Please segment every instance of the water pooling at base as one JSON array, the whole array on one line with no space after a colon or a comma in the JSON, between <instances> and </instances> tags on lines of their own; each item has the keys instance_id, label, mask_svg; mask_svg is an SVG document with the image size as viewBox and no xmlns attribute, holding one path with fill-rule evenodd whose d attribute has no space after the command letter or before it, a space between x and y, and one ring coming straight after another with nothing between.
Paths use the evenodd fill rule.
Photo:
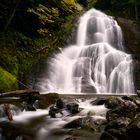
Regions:
<instances>
[{"instance_id":1,"label":"water pooling at base","mask_svg":"<svg viewBox=\"0 0 140 140\"><path fill-rule=\"evenodd\" d=\"M77 41L75 45L66 47L60 51L62 52L57 54L49 60L48 71L46 77L40 78L38 85L41 91L49 92L70 93L134 93L133 72L133 67L131 55L127 54L124 52L122 31L120 27L114 19L95 9L91 9L84 14L79 20L79 24L77 32Z\"/></svg>"}]
</instances>

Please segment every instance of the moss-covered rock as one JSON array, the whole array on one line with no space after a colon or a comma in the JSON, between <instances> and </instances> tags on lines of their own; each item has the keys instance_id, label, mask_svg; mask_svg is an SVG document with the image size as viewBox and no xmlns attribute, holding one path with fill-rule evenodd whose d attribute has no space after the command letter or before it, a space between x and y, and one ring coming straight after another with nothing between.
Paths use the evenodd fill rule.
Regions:
<instances>
[{"instance_id":1,"label":"moss-covered rock","mask_svg":"<svg viewBox=\"0 0 140 140\"><path fill-rule=\"evenodd\" d=\"M18 82L15 76L14 76L5 70L1 67L0 68L0 92L8 91L17 89L18 87Z\"/></svg>"}]
</instances>

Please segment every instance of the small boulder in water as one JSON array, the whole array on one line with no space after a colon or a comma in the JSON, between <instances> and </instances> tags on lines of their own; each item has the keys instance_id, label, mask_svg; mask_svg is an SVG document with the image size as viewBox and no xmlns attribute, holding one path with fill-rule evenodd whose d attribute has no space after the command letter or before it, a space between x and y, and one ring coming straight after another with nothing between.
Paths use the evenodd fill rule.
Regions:
<instances>
[{"instance_id":1,"label":"small boulder in water","mask_svg":"<svg viewBox=\"0 0 140 140\"><path fill-rule=\"evenodd\" d=\"M78 128L82 126L82 122L83 118L79 118L77 119L76 119L68 123L63 127L65 128Z\"/></svg>"},{"instance_id":2,"label":"small boulder in water","mask_svg":"<svg viewBox=\"0 0 140 140\"><path fill-rule=\"evenodd\" d=\"M76 103L69 103L66 105L66 109L72 114L78 113L79 111L79 105Z\"/></svg>"},{"instance_id":3,"label":"small boulder in water","mask_svg":"<svg viewBox=\"0 0 140 140\"><path fill-rule=\"evenodd\" d=\"M49 109L49 113L50 117L55 118L56 118L56 113L60 112L59 111L59 109L54 106L51 106Z\"/></svg>"},{"instance_id":4,"label":"small boulder in water","mask_svg":"<svg viewBox=\"0 0 140 140\"><path fill-rule=\"evenodd\" d=\"M36 111L36 108L35 107L31 105L27 105L26 110L27 111Z\"/></svg>"},{"instance_id":5,"label":"small boulder in water","mask_svg":"<svg viewBox=\"0 0 140 140\"><path fill-rule=\"evenodd\" d=\"M62 109L66 106L65 105L61 98L59 98L56 102L56 106L58 109Z\"/></svg>"},{"instance_id":6,"label":"small boulder in water","mask_svg":"<svg viewBox=\"0 0 140 140\"><path fill-rule=\"evenodd\" d=\"M105 104L105 103L107 99L105 98L99 98L95 99L95 100L90 102L90 104L95 105L101 105Z\"/></svg>"}]
</instances>

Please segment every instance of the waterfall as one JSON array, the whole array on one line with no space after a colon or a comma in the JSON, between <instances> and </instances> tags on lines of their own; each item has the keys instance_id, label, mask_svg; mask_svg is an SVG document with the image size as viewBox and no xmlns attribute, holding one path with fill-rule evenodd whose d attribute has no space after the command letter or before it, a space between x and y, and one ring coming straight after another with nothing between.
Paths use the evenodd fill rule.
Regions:
<instances>
[{"instance_id":1,"label":"waterfall","mask_svg":"<svg viewBox=\"0 0 140 140\"><path fill-rule=\"evenodd\" d=\"M41 81L38 85L41 91L51 92L68 93L134 93L133 72L133 67L131 55L124 52L122 31L120 27L114 19L95 9L91 9L84 14L79 20L79 24L77 34L77 41L75 45L66 47L59 53L49 60L48 70L48 74L39 81Z\"/></svg>"}]
</instances>

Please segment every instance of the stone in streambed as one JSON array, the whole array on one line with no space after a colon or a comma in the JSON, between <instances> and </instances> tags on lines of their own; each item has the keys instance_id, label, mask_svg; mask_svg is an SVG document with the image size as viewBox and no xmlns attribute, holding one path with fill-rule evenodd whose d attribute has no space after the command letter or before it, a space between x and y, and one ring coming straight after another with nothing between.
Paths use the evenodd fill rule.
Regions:
<instances>
[{"instance_id":1,"label":"stone in streambed","mask_svg":"<svg viewBox=\"0 0 140 140\"><path fill-rule=\"evenodd\" d=\"M61 112L60 109L59 109L53 105L53 107L52 105L49 109L49 113L50 117L55 118L56 118L56 114Z\"/></svg>"},{"instance_id":2,"label":"stone in streambed","mask_svg":"<svg viewBox=\"0 0 140 140\"><path fill-rule=\"evenodd\" d=\"M140 114L137 114L134 119L133 118L131 122L127 127L126 132L130 139L133 140L139 140L140 138Z\"/></svg>"},{"instance_id":3,"label":"stone in streambed","mask_svg":"<svg viewBox=\"0 0 140 140\"><path fill-rule=\"evenodd\" d=\"M107 100L105 102L105 107L110 108L108 109L113 109L120 106L122 104L122 100L118 97L111 97L107 98Z\"/></svg>"},{"instance_id":4,"label":"stone in streambed","mask_svg":"<svg viewBox=\"0 0 140 140\"><path fill-rule=\"evenodd\" d=\"M123 117L132 118L136 115L137 111L137 107L134 103L130 101L127 101L122 104L119 105L121 106L117 106L117 107L113 109L108 111L106 115L107 120L109 121L117 119Z\"/></svg>"},{"instance_id":5,"label":"stone in streambed","mask_svg":"<svg viewBox=\"0 0 140 140\"><path fill-rule=\"evenodd\" d=\"M55 101L57 102L49 108L49 113L50 117L54 118L57 116L55 115L59 113L63 115L62 111L65 109L65 103L61 100L63 99L59 98Z\"/></svg>"},{"instance_id":6,"label":"stone in streambed","mask_svg":"<svg viewBox=\"0 0 140 140\"><path fill-rule=\"evenodd\" d=\"M68 137L68 139L85 140L99 140L99 139L104 128L103 126L104 126L106 122L105 120L101 120L99 119L95 120L91 117L87 116L88 117L84 117L76 119L70 122L63 127L66 129L70 129L70 132L69 130L68 135L72 136L70 137Z\"/></svg>"},{"instance_id":7,"label":"stone in streambed","mask_svg":"<svg viewBox=\"0 0 140 140\"><path fill-rule=\"evenodd\" d=\"M72 128L78 128L82 126L82 122L83 118L79 118L77 119L72 121L68 123L63 127L67 129Z\"/></svg>"},{"instance_id":8,"label":"stone in streambed","mask_svg":"<svg viewBox=\"0 0 140 140\"><path fill-rule=\"evenodd\" d=\"M100 97L100 98L95 99L95 100L90 102L90 104L95 105L101 105L105 104L105 103L107 99L105 98Z\"/></svg>"},{"instance_id":9,"label":"stone in streambed","mask_svg":"<svg viewBox=\"0 0 140 140\"><path fill-rule=\"evenodd\" d=\"M103 105L104 104L106 108L112 109L117 107L120 106L121 102L122 104L122 99L121 101L118 97L99 97L93 101L91 101L91 104L94 105Z\"/></svg>"},{"instance_id":10,"label":"stone in streambed","mask_svg":"<svg viewBox=\"0 0 140 140\"><path fill-rule=\"evenodd\" d=\"M65 103L63 102L61 98L57 99L56 103L56 107L59 109L63 109L65 107Z\"/></svg>"},{"instance_id":11,"label":"stone in streambed","mask_svg":"<svg viewBox=\"0 0 140 140\"><path fill-rule=\"evenodd\" d=\"M79 111L79 105L76 103L69 103L66 105L66 109L72 114L78 113Z\"/></svg>"},{"instance_id":12,"label":"stone in streambed","mask_svg":"<svg viewBox=\"0 0 140 140\"><path fill-rule=\"evenodd\" d=\"M105 128L105 131L108 131L110 129L116 129L117 130L121 128L126 128L129 124L131 121L131 119L126 117L121 117L115 120L111 120L113 121L108 122Z\"/></svg>"},{"instance_id":13,"label":"stone in streambed","mask_svg":"<svg viewBox=\"0 0 140 140\"><path fill-rule=\"evenodd\" d=\"M130 118L122 117L123 118L119 118L115 120L113 120L107 123L107 124L104 130L104 133L108 134L108 136L110 136L119 140L127 140L128 137L127 137L126 133L126 129L129 124L131 121L131 119Z\"/></svg>"},{"instance_id":14,"label":"stone in streambed","mask_svg":"<svg viewBox=\"0 0 140 140\"><path fill-rule=\"evenodd\" d=\"M91 131L97 131L95 132L100 131L98 132L103 131L101 130L102 126L106 124L106 120L102 119L93 119L92 117L88 116L86 117L81 117L74 120L68 123L63 127L66 128L80 128Z\"/></svg>"}]
</instances>

